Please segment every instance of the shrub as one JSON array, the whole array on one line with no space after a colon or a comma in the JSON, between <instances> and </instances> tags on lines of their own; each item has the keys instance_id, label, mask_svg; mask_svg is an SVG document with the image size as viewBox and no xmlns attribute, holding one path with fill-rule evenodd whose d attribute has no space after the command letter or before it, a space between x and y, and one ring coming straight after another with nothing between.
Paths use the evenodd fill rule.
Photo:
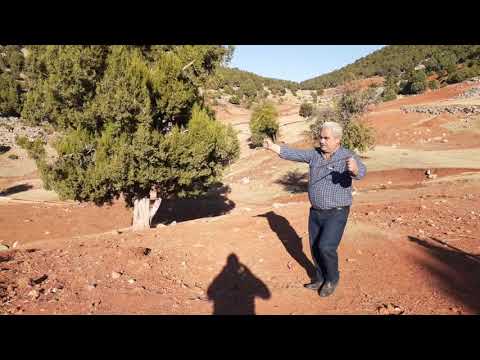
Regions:
<instances>
[{"instance_id":1,"label":"shrub","mask_svg":"<svg viewBox=\"0 0 480 360\"><path fill-rule=\"evenodd\" d=\"M239 105L240 103L240 98L236 95L234 95L229 98L229 102L232 104Z\"/></svg>"},{"instance_id":2,"label":"shrub","mask_svg":"<svg viewBox=\"0 0 480 360\"><path fill-rule=\"evenodd\" d=\"M310 127L311 138L318 141L322 124L327 121L333 121L342 124L344 130L342 140L342 146L348 149L363 152L371 148L375 142L375 137L372 129L357 120L366 110L367 105L372 102L371 95L367 90L363 92L356 90L347 89L341 97L334 109L327 108L315 111L313 115L314 122Z\"/></svg>"},{"instance_id":3,"label":"shrub","mask_svg":"<svg viewBox=\"0 0 480 360\"><path fill-rule=\"evenodd\" d=\"M417 94L421 93L425 91L427 87L426 74L424 70L420 70L416 71L415 70L410 73L410 74L409 78L402 91L405 94Z\"/></svg>"},{"instance_id":4,"label":"shrub","mask_svg":"<svg viewBox=\"0 0 480 360\"><path fill-rule=\"evenodd\" d=\"M21 111L22 103L21 92L20 87L15 79L8 73L2 73L0 76L0 116L18 116Z\"/></svg>"},{"instance_id":5,"label":"shrub","mask_svg":"<svg viewBox=\"0 0 480 360\"><path fill-rule=\"evenodd\" d=\"M346 148L351 150L355 150L360 152L364 152L372 148L375 142L375 138L374 134L373 129L356 120L352 120L347 123L344 127L343 135L342 140L342 146Z\"/></svg>"},{"instance_id":6,"label":"shrub","mask_svg":"<svg viewBox=\"0 0 480 360\"><path fill-rule=\"evenodd\" d=\"M278 134L279 126L278 119L278 113L273 104L268 102L266 102L256 106L253 111L250 122L251 142L253 146L261 146L264 140L267 136L274 140L275 140Z\"/></svg>"},{"instance_id":7,"label":"shrub","mask_svg":"<svg viewBox=\"0 0 480 360\"><path fill-rule=\"evenodd\" d=\"M310 103L305 103L302 103L299 110L299 115L302 117L306 118L311 116L313 112L314 108L314 106Z\"/></svg>"},{"instance_id":8,"label":"shrub","mask_svg":"<svg viewBox=\"0 0 480 360\"><path fill-rule=\"evenodd\" d=\"M433 90L435 89L439 89L440 87L440 82L437 80L431 80L430 82L429 80L428 87Z\"/></svg>"}]
</instances>

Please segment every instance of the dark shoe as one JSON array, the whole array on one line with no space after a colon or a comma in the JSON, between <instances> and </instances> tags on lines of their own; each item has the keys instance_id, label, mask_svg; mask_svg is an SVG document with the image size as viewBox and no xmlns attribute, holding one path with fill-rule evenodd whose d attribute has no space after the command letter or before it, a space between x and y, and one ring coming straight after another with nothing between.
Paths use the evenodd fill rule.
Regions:
<instances>
[{"instance_id":1,"label":"dark shoe","mask_svg":"<svg viewBox=\"0 0 480 360\"><path fill-rule=\"evenodd\" d=\"M326 297L332 295L335 290L338 284L338 282L333 282L327 281L323 286L320 291L319 293L320 297Z\"/></svg>"},{"instance_id":2,"label":"dark shoe","mask_svg":"<svg viewBox=\"0 0 480 360\"><path fill-rule=\"evenodd\" d=\"M308 289L314 290L316 291L321 288L324 282L323 280L321 281L316 281L306 284L304 284L304 287Z\"/></svg>"}]
</instances>

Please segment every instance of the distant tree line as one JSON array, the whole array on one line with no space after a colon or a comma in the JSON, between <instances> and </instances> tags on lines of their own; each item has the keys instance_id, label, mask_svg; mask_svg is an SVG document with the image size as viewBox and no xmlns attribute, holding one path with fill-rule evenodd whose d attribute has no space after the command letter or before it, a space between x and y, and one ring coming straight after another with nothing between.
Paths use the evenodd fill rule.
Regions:
<instances>
[{"instance_id":1,"label":"distant tree line","mask_svg":"<svg viewBox=\"0 0 480 360\"><path fill-rule=\"evenodd\" d=\"M385 97L391 97L395 88L392 83L394 79L398 86L397 93L411 94L421 92L428 86L435 88L447 84L457 83L469 78L480 75L480 45L394 45L385 47L357 60L351 64L333 72L310 79L300 83L300 89L321 89L339 86L354 79L365 78L375 76L390 77L390 88ZM426 79L434 77L429 83Z\"/></svg>"},{"instance_id":2,"label":"distant tree line","mask_svg":"<svg viewBox=\"0 0 480 360\"><path fill-rule=\"evenodd\" d=\"M295 82L264 77L255 74L250 72L241 70L236 68L220 67L216 73L215 77L211 78L206 87L212 90L221 90L226 94L231 95L230 102L234 104L239 104L242 102L250 106L254 102L260 102L266 99L270 93L275 96L284 96L288 89L294 96L299 88L299 84Z\"/></svg>"}]
</instances>

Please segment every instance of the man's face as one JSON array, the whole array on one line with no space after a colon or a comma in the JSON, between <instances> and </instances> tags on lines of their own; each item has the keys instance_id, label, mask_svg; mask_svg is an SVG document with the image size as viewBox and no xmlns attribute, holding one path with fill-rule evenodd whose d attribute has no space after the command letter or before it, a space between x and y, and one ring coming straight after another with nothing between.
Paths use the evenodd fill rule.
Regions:
<instances>
[{"instance_id":1,"label":"man's face","mask_svg":"<svg viewBox=\"0 0 480 360\"><path fill-rule=\"evenodd\" d=\"M332 134L332 133L331 129L327 129L325 128L321 130L320 137L320 148L322 152L326 153L330 153L335 151L340 145L340 138L335 138Z\"/></svg>"}]
</instances>

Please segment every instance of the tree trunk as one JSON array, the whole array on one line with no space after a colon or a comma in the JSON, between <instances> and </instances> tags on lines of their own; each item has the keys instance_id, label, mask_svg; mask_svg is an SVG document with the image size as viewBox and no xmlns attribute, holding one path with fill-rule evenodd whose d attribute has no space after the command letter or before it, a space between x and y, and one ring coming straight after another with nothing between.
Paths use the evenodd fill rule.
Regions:
<instances>
[{"instance_id":1,"label":"tree trunk","mask_svg":"<svg viewBox=\"0 0 480 360\"><path fill-rule=\"evenodd\" d=\"M162 200L161 198L157 198L154 203L151 209L150 210L149 217L149 221L150 225L152 224L152 220L155 215L161 204Z\"/></svg>"},{"instance_id":2,"label":"tree trunk","mask_svg":"<svg viewBox=\"0 0 480 360\"><path fill-rule=\"evenodd\" d=\"M150 226L149 210L150 200L148 197L146 197L139 199L135 199L134 202L133 225L132 223L133 230L141 230L148 229Z\"/></svg>"},{"instance_id":3,"label":"tree trunk","mask_svg":"<svg viewBox=\"0 0 480 360\"><path fill-rule=\"evenodd\" d=\"M161 198L156 199L151 209L150 208L150 197L145 197L143 198L134 200L133 221L133 225L132 223L133 230L142 230L150 228L151 222L154 216L159 208L161 204L162 200Z\"/></svg>"}]
</instances>

